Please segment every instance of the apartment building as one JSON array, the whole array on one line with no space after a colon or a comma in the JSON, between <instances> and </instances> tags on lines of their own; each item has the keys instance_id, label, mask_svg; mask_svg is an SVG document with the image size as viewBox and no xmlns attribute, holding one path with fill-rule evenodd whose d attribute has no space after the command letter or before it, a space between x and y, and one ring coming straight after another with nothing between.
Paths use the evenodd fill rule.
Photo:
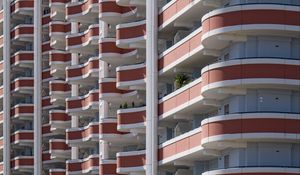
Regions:
<instances>
[{"instance_id":1,"label":"apartment building","mask_svg":"<svg viewBox=\"0 0 300 175\"><path fill-rule=\"evenodd\" d=\"M13 175L153 175L300 175L300 0L294 0L38 0L0 0L0 167L0 174Z\"/></svg>"}]
</instances>

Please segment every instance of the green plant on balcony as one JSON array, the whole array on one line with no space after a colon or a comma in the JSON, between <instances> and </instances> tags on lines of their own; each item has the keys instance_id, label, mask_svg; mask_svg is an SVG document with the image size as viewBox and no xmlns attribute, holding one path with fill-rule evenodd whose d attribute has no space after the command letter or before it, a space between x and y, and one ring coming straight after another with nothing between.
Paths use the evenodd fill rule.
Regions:
<instances>
[{"instance_id":1,"label":"green plant on balcony","mask_svg":"<svg viewBox=\"0 0 300 175\"><path fill-rule=\"evenodd\" d=\"M128 107L128 105L126 101L123 106L124 109L127 109Z\"/></svg>"},{"instance_id":2,"label":"green plant on balcony","mask_svg":"<svg viewBox=\"0 0 300 175\"><path fill-rule=\"evenodd\" d=\"M176 75L175 78L174 82L176 90L177 89L178 89L184 86L190 82L190 80L189 76L183 73L180 73Z\"/></svg>"}]
</instances>

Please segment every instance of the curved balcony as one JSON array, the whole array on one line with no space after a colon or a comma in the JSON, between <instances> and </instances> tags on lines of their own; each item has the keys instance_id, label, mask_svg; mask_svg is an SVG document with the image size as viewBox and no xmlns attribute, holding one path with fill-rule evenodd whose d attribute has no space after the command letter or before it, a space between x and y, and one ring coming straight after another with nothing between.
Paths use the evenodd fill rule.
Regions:
<instances>
[{"instance_id":1,"label":"curved balcony","mask_svg":"<svg viewBox=\"0 0 300 175\"><path fill-rule=\"evenodd\" d=\"M17 18L17 19L24 15L28 15L33 16L34 5L34 1L32 0L17 0L12 3L11 4L11 8L10 10L13 18Z\"/></svg>"},{"instance_id":2,"label":"curved balcony","mask_svg":"<svg viewBox=\"0 0 300 175\"><path fill-rule=\"evenodd\" d=\"M99 56L100 60L101 60L114 65L120 65L126 62L126 64L131 64L135 63L137 58L139 57L138 54L137 50L133 49L122 49L117 47L116 44L116 39L114 38L100 38L99 41Z\"/></svg>"},{"instance_id":3,"label":"curved balcony","mask_svg":"<svg viewBox=\"0 0 300 175\"><path fill-rule=\"evenodd\" d=\"M201 95L201 78L199 78L179 89L166 96L159 100L158 111L159 118L167 120L168 119L174 119L170 116L177 117L180 117L180 114L179 113L185 110L186 112L197 109L198 110L202 110L206 108L205 101L204 101L202 96ZM178 116L175 114L179 114ZM187 118L188 116L184 117Z\"/></svg>"},{"instance_id":4,"label":"curved balcony","mask_svg":"<svg viewBox=\"0 0 300 175\"><path fill-rule=\"evenodd\" d=\"M203 68L202 71L202 95L206 97L215 98L221 99L226 97L228 94L245 93L245 88L253 87L258 88L272 88L277 87L287 88L291 89L298 88L300 84L299 82L300 78L299 71L300 65L298 61L285 59L260 58L254 59L237 59L213 64Z\"/></svg>"},{"instance_id":5,"label":"curved balcony","mask_svg":"<svg viewBox=\"0 0 300 175\"><path fill-rule=\"evenodd\" d=\"M32 77L22 77L18 78L14 79L14 80L11 84L11 93L14 93L15 95L22 94L33 94L34 78Z\"/></svg>"},{"instance_id":6,"label":"curved balcony","mask_svg":"<svg viewBox=\"0 0 300 175\"><path fill-rule=\"evenodd\" d=\"M92 174L98 174L99 172L99 156L97 155L90 155L90 156L84 159L79 159L69 160L65 163L67 163L66 167L67 171L67 174L72 175Z\"/></svg>"},{"instance_id":7,"label":"curved balcony","mask_svg":"<svg viewBox=\"0 0 300 175\"><path fill-rule=\"evenodd\" d=\"M126 109L120 109L117 111L118 125L117 129L120 131L129 131L135 129L145 129L146 123L146 108L144 105L143 107L139 107Z\"/></svg>"},{"instance_id":8,"label":"curved balcony","mask_svg":"<svg viewBox=\"0 0 300 175\"><path fill-rule=\"evenodd\" d=\"M125 132L121 132L117 130L117 119L113 118L104 118L100 120L99 127L99 139L102 140L110 142L119 143L132 143L136 142L135 136L130 133Z\"/></svg>"},{"instance_id":9,"label":"curved balcony","mask_svg":"<svg viewBox=\"0 0 300 175\"><path fill-rule=\"evenodd\" d=\"M146 167L145 168L146 162L146 156L145 158L146 153L145 150L143 150L141 151L122 152L117 153L117 173L122 174L129 174L135 172L144 172Z\"/></svg>"},{"instance_id":10,"label":"curved balcony","mask_svg":"<svg viewBox=\"0 0 300 175\"><path fill-rule=\"evenodd\" d=\"M48 82L52 80L56 79L56 77L54 77L51 75L51 71L50 68L46 68L48 69L44 69L42 72L42 81L44 82Z\"/></svg>"},{"instance_id":11,"label":"curved balcony","mask_svg":"<svg viewBox=\"0 0 300 175\"><path fill-rule=\"evenodd\" d=\"M99 143L99 123L97 122L92 122L87 125L87 126L79 128L72 128L66 129L66 143L71 146L81 146L85 147L86 146L90 146L94 145L95 146L98 141Z\"/></svg>"},{"instance_id":12,"label":"curved balcony","mask_svg":"<svg viewBox=\"0 0 300 175\"><path fill-rule=\"evenodd\" d=\"M243 175L259 175L263 174L274 175L279 175L277 174L284 175L294 175L299 174L299 168L293 168L275 167L233 167L235 168L231 168L216 170L214 170L203 173L202 175L206 175L217 174L224 175L222 174L230 175L234 175L238 174Z\"/></svg>"},{"instance_id":13,"label":"curved balcony","mask_svg":"<svg viewBox=\"0 0 300 175\"><path fill-rule=\"evenodd\" d=\"M0 172L2 175L4 171L4 167L2 166L4 166L3 162L0 162Z\"/></svg>"},{"instance_id":14,"label":"curved balcony","mask_svg":"<svg viewBox=\"0 0 300 175\"><path fill-rule=\"evenodd\" d=\"M60 49L64 50L66 45L66 41L65 39L66 35L70 34L71 30L71 25L69 22L55 21L51 21L49 25L49 35L51 39L50 47L51 45L51 47L56 49Z\"/></svg>"},{"instance_id":15,"label":"curved balcony","mask_svg":"<svg viewBox=\"0 0 300 175\"><path fill-rule=\"evenodd\" d=\"M66 174L66 170L64 169L49 169L49 175L65 175Z\"/></svg>"},{"instance_id":16,"label":"curved balcony","mask_svg":"<svg viewBox=\"0 0 300 175\"><path fill-rule=\"evenodd\" d=\"M44 110L48 110L53 108L58 107L57 105L53 104L52 105L51 98L50 96L45 96L47 97L43 97L42 100L42 109Z\"/></svg>"},{"instance_id":17,"label":"curved balcony","mask_svg":"<svg viewBox=\"0 0 300 175\"><path fill-rule=\"evenodd\" d=\"M0 75L1 77L4 70L4 60L1 60L0 63Z\"/></svg>"},{"instance_id":18,"label":"curved balcony","mask_svg":"<svg viewBox=\"0 0 300 175\"><path fill-rule=\"evenodd\" d=\"M53 157L50 153L49 151L44 151L42 154L42 156L43 168L48 169L52 167L54 163L55 164L60 163L65 163L65 160L63 159L56 159L56 157Z\"/></svg>"},{"instance_id":19,"label":"curved balcony","mask_svg":"<svg viewBox=\"0 0 300 175\"><path fill-rule=\"evenodd\" d=\"M33 131L34 132L33 130L19 130L11 134L11 143L13 144L17 144L21 146L32 146L34 142L33 133L34 135Z\"/></svg>"},{"instance_id":20,"label":"curved balcony","mask_svg":"<svg viewBox=\"0 0 300 175\"><path fill-rule=\"evenodd\" d=\"M57 135L57 133L52 132L51 127L52 126L48 123L47 123L43 125L42 128L42 137L47 137L45 138L50 137L54 137L52 136Z\"/></svg>"},{"instance_id":21,"label":"curved balcony","mask_svg":"<svg viewBox=\"0 0 300 175\"><path fill-rule=\"evenodd\" d=\"M66 98L71 96L71 87L68 83L63 80L53 80L49 82L49 94L51 98L51 103L55 105L61 106L65 106L65 100Z\"/></svg>"},{"instance_id":22,"label":"curved balcony","mask_svg":"<svg viewBox=\"0 0 300 175\"><path fill-rule=\"evenodd\" d=\"M50 39L49 41L43 42L42 45L42 53L44 56L48 56L50 52L51 50L52 52L52 49L50 45Z\"/></svg>"},{"instance_id":23,"label":"curved balcony","mask_svg":"<svg viewBox=\"0 0 300 175\"><path fill-rule=\"evenodd\" d=\"M99 25L97 24L92 24L94 25L90 25L88 29L85 31L81 33L71 34L66 36L66 50L68 50L75 53L96 53L98 47L99 31Z\"/></svg>"},{"instance_id":24,"label":"curved balcony","mask_svg":"<svg viewBox=\"0 0 300 175\"><path fill-rule=\"evenodd\" d=\"M201 59L201 63L206 63L214 59L210 56L208 56L202 45L201 41L202 33L202 28L198 28L193 32L160 54L159 57L158 64L159 74L164 75L172 74L175 67L179 70L188 68L195 67L199 66L200 67L204 65L198 63Z\"/></svg>"},{"instance_id":25,"label":"curved balcony","mask_svg":"<svg viewBox=\"0 0 300 175\"><path fill-rule=\"evenodd\" d=\"M99 75L99 61L97 57L93 57L83 64L79 65L75 65L69 66L66 68L66 81L71 84L94 84L97 82Z\"/></svg>"},{"instance_id":26,"label":"curved balcony","mask_svg":"<svg viewBox=\"0 0 300 175\"><path fill-rule=\"evenodd\" d=\"M1 52L0 55L3 56L3 50L2 52L3 48L4 40L3 42L4 39L2 34L0 37L0 48Z\"/></svg>"},{"instance_id":27,"label":"curved balcony","mask_svg":"<svg viewBox=\"0 0 300 175\"><path fill-rule=\"evenodd\" d=\"M293 19L298 19L299 15L299 10L297 6L271 5L264 5L264 10L261 4L253 4L251 5L244 5L229 7L212 11L204 16L202 20L203 31L202 42L205 48L211 49L215 49L220 50L226 47L232 42L238 42L247 40L247 35L262 35L266 36L271 35L271 36L278 35L284 36L291 35L299 33L299 27L300 23L299 20L290 20ZM236 16L240 16L240 18L236 18ZM263 14L263 17L260 16Z\"/></svg>"},{"instance_id":28,"label":"curved balcony","mask_svg":"<svg viewBox=\"0 0 300 175\"><path fill-rule=\"evenodd\" d=\"M50 22L51 22L50 13L43 15L42 20L42 26L46 28L48 27Z\"/></svg>"},{"instance_id":29,"label":"curved balcony","mask_svg":"<svg viewBox=\"0 0 300 175\"><path fill-rule=\"evenodd\" d=\"M16 171L20 172L22 175L22 171L24 173L28 172L29 174L30 172L33 173L34 167L34 157L32 156L20 156L13 158L11 161L11 169L14 171L12 172ZM14 172L18 174L20 173Z\"/></svg>"},{"instance_id":30,"label":"curved balcony","mask_svg":"<svg viewBox=\"0 0 300 175\"><path fill-rule=\"evenodd\" d=\"M65 20L65 15L66 7L65 9L66 4L70 2L72 0L49 0L49 6L51 9L51 17L53 20L57 20L61 21Z\"/></svg>"},{"instance_id":31,"label":"curved balcony","mask_svg":"<svg viewBox=\"0 0 300 175\"><path fill-rule=\"evenodd\" d=\"M4 119L3 112L2 110L0 113L0 126L3 126Z\"/></svg>"},{"instance_id":32,"label":"curved balcony","mask_svg":"<svg viewBox=\"0 0 300 175\"><path fill-rule=\"evenodd\" d=\"M11 108L10 113L10 115L12 119L23 120L33 120L34 106L33 104L18 104Z\"/></svg>"},{"instance_id":33,"label":"curved balcony","mask_svg":"<svg viewBox=\"0 0 300 175\"><path fill-rule=\"evenodd\" d=\"M136 16L137 11L136 7L123 7L116 4L116 0L100 0L99 5L99 16L100 20L104 21L110 24L117 24L122 23L133 20Z\"/></svg>"},{"instance_id":34,"label":"curved balcony","mask_svg":"<svg viewBox=\"0 0 300 175\"><path fill-rule=\"evenodd\" d=\"M189 0L174 0L170 1L166 4L159 10L158 21L159 30L162 31L168 31L173 30L174 27L192 27L194 21L199 21L202 17L204 15L210 11L216 8L216 6L219 6L219 3L214 1L204 2L206 0L199 0L195 1ZM212 5L215 3L217 5Z\"/></svg>"},{"instance_id":35,"label":"curved balcony","mask_svg":"<svg viewBox=\"0 0 300 175\"><path fill-rule=\"evenodd\" d=\"M11 30L11 40L15 42L19 41L28 42L32 42L33 40L33 30L34 32L33 24L22 24L18 25Z\"/></svg>"},{"instance_id":36,"label":"curved balcony","mask_svg":"<svg viewBox=\"0 0 300 175\"><path fill-rule=\"evenodd\" d=\"M4 10L2 10L4 9L0 10L0 22L1 32L3 30L2 26L3 28L4 14ZM1 171L0 170L0 172L1 172Z\"/></svg>"},{"instance_id":37,"label":"curved balcony","mask_svg":"<svg viewBox=\"0 0 300 175\"><path fill-rule=\"evenodd\" d=\"M54 133L59 133L64 134L66 129L71 127L71 116L68 115L65 111L66 110L50 110L49 113L49 123L51 127L51 131L56 132Z\"/></svg>"},{"instance_id":38,"label":"curved balcony","mask_svg":"<svg viewBox=\"0 0 300 175\"><path fill-rule=\"evenodd\" d=\"M22 68L33 68L33 62L34 64L33 57L33 51L19 51L17 52L16 52L12 55L10 59L12 67L13 66L14 66ZM16 67L15 69L17 69Z\"/></svg>"},{"instance_id":39,"label":"curved balcony","mask_svg":"<svg viewBox=\"0 0 300 175\"><path fill-rule=\"evenodd\" d=\"M65 68L71 64L71 55L72 54L61 51L50 51L49 56L49 60L50 72L52 76L61 78L65 78L65 72L66 74Z\"/></svg>"},{"instance_id":40,"label":"curved balcony","mask_svg":"<svg viewBox=\"0 0 300 175\"><path fill-rule=\"evenodd\" d=\"M69 115L86 116L94 116L98 113L99 97L99 90L90 90L89 93L83 96L75 97L71 97L66 99L66 111Z\"/></svg>"},{"instance_id":41,"label":"curved balcony","mask_svg":"<svg viewBox=\"0 0 300 175\"><path fill-rule=\"evenodd\" d=\"M137 91L131 91L121 90L116 88L116 78L101 78L99 82L99 98L102 100L109 101L107 102L121 103L119 104L129 101L137 101L139 96Z\"/></svg>"},{"instance_id":42,"label":"curved balcony","mask_svg":"<svg viewBox=\"0 0 300 175\"><path fill-rule=\"evenodd\" d=\"M145 48L146 36L146 22L144 19L143 21L133 22L132 23L118 24L116 27L116 45L121 48Z\"/></svg>"},{"instance_id":43,"label":"curved balcony","mask_svg":"<svg viewBox=\"0 0 300 175\"><path fill-rule=\"evenodd\" d=\"M105 160L101 159L100 161L99 170L99 175L114 175L118 174L116 172L117 165L116 160Z\"/></svg>"},{"instance_id":44,"label":"curved balcony","mask_svg":"<svg viewBox=\"0 0 300 175\"><path fill-rule=\"evenodd\" d=\"M141 90L145 90L146 82L146 66L143 62L142 64L131 65L125 66L121 66L116 68L117 74L117 82L116 84L117 88L122 89L130 89L134 90L137 89Z\"/></svg>"},{"instance_id":45,"label":"curved balcony","mask_svg":"<svg viewBox=\"0 0 300 175\"><path fill-rule=\"evenodd\" d=\"M208 147L214 149L226 149L229 145L225 143L234 142L238 143L245 142L250 140L253 141L257 140L258 141L262 139L272 141L293 141L298 139L300 135L300 130L299 126L300 122L299 118L299 114L275 113L264 113L256 112L258 113L253 113L231 114L223 116L219 116L213 117L206 119L201 122L202 128L202 138L201 142L204 147Z\"/></svg>"},{"instance_id":46,"label":"curved balcony","mask_svg":"<svg viewBox=\"0 0 300 175\"><path fill-rule=\"evenodd\" d=\"M67 4L66 5L66 19L69 21L77 22L90 23L99 22L97 21L98 15L98 0L83 0L85 1L77 2L71 2Z\"/></svg>"},{"instance_id":47,"label":"curved balcony","mask_svg":"<svg viewBox=\"0 0 300 175\"><path fill-rule=\"evenodd\" d=\"M204 154L206 153L201 144L201 138L202 140L201 133L201 129L200 127L183 134L176 137L163 143L159 146L158 156L159 164L163 165L175 161L196 161L200 159L212 159L213 157L208 154Z\"/></svg>"},{"instance_id":48,"label":"curved balcony","mask_svg":"<svg viewBox=\"0 0 300 175\"><path fill-rule=\"evenodd\" d=\"M66 159L70 157L71 153L71 148L66 144L66 140L62 139L52 139L50 140L49 141L49 152L51 155L51 157L61 159Z\"/></svg>"}]
</instances>

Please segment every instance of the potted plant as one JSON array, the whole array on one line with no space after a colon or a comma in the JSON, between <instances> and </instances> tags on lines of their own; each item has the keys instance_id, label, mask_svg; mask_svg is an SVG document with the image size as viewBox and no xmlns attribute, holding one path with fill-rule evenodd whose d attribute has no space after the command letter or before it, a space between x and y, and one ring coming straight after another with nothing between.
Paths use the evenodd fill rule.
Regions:
<instances>
[{"instance_id":1,"label":"potted plant","mask_svg":"<svg viewBox=\"0 0 300 175\"><path fill-rule=\"evenodd\" d=\"M175 86L175 88L178 89L189 83L190 78L188 77L189 76L183 73L180 73L176 75L175 78L175 82L174 80Z\"/></svg>"},{"instance_id":2,"label":"potted plant","mask_svg":"<svg viewBox=\"0 0 300 175\"><path fill-rule=\"evenodd\" d=\"M128 107L128 105L126 101L123 106L124 109L127 109Z\"/></svg>"}]
</instances>

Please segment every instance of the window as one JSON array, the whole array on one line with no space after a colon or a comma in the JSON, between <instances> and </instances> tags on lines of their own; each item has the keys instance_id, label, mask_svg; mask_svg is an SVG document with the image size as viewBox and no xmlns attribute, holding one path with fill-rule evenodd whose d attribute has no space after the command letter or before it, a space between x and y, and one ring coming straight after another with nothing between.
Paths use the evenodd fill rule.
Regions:
<instances>
[{"instance_id":1,"label":"window","mask_svg":"<svg viewBox=\"0 0 300 175\"><path fill-rule=\"evenodd\" d=\"M224 166L225 170L227 168L229 168L229 155L225 155L227 156L224 156Z\"/></svg>"},{"instance_id":2,"label":"window","mask_svg":"<svg viewBox=\"0 0 300 175\"><path fill-rule=\"evenodd\" d=\"M224 115L228 115L229 113L229 104L225 104L227 105L224 105Z\"/></svg>"}]
</instances>

